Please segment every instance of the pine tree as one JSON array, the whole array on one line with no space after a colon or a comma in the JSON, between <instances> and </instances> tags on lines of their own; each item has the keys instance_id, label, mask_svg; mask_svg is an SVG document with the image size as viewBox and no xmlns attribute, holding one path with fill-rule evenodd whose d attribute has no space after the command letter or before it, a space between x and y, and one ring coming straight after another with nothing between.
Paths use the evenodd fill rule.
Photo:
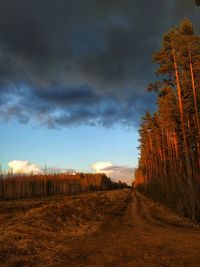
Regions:
<instances>
[{"instance_id":1,"label":"pine tree","mask_svg":"<svg viewBox=\"0 0 200 267\"><path fill-rule=\"evenodd\" d=\"M200 220L199 214L200 210L200 111L200 96L197 88L200 88L200 36L195 34L192 23L185 18L178 28L171 29L168 33L164 34L162 49L154 55L154 61L158 63L159 67L156 73L162 79L149 86L149 90L155 90L158 94L158 110L152 117L148 112L143 119L140 131L140 156L138 174L144 177L143 181L145 192L152 194L156 198L162 199L181 213L195 220Z\"/></svg>"}]
</instances>

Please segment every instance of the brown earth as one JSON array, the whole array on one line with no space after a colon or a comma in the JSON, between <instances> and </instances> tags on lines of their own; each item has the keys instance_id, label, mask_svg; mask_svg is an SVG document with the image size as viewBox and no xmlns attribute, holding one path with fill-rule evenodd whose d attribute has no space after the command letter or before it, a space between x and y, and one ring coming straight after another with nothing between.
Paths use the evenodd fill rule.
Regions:
<instances>
[{"instance_id":1,"label":"brown earth","mask_svg":"<svg viewBox=\"0 0 200 267\"><path fill-rule=\"evenodd\" d=\"M164 267L171 266L184 267L188 266L195 267L200 267L200 231L199 227L188 220L181 218L166 208L150 200L138 193L127 190L118 190L106 192L97 192L68 197L62 197L60 196L36 200L0 201L0 266L10 267L15 266L33 266L44 267L49 266L54 267L65 266L74 267L83 266L87 267L114 266L152 267L157 266Z\"/></svg>"}]
</instances>

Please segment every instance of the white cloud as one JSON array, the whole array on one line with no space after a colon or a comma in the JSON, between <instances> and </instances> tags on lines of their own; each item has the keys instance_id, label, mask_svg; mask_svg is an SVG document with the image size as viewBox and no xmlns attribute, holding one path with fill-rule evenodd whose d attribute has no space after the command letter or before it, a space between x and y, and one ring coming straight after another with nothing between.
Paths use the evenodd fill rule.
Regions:
<instances>
[{"instance_id":1,"label":"white cloud","mask_svg":"<svg viewBox=\"0 0 200 267\"><path fill-rule=\"evenodd\" d=\"M25 160L14 160L10 162L9 161L8 166L12 169L13 173L20 173L31 174L29 173L38 174L43 173L45 172L53 174L54 173L75 173L76 171L72 169L60 168L55 166L51 167L48 167L43 169L38 165Z\"/></svg>"},{"instance_id":2,"label":"white cloud","mask_svg":"<svg viewBox=\"0 0 200 267\"><path fill-rule=\"evenodd\" d=\"M9 161L8 166L12 169L13 173L28 173L26 174L32 173L37 174L42 172L42 171L41 167L35 164L31 163L27 161L21 160L14 160L10 162Z\"/></svg>"},{"instance_id":3,"label":"white cloud","mask_svg":"<svg viewBox=\"0 0 200 267\"><path fill-rule=\"evenodd\" d=\"M134 168L132 168L128 166L124 166L114 165L110 162L96 162L91 166L93 170L94 170L97 172L102 172L106 174L108 176L114 181L116 181L120 180L127 183L127 184L131 185L133 180L134 174Z\"/></svg>"},{"instance_id":4,"label":"white cloud","mask_svg":"<svg viewBox=\"0 0 200 267\"><path fill-rule=\"evenodd\" d=\"M95 163L91 166L93 170L95 170L97 172L102 172L105 168L113 166L112 165L112 163L110 162L97 162Z\"/></svg>"}]
</instances>

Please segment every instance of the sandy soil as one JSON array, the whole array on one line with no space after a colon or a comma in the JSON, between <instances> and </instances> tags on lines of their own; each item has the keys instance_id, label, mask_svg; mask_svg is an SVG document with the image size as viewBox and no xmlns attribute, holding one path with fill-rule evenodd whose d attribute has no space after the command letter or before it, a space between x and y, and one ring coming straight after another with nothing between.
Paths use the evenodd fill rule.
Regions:
<instances>
[{"instance_id":1,"label":"sandy soil","mask_svg":"<svg viewBox=\"0 0 200 267\"><path fill-rule=\"evenodd\" d=\"M83 266L89 267L112 266L141 266L152 267L157 266L164 267L171 266L184 267L188 266L195 267L200 267L200 231L199 227L188 220L181 218L166 208L150 200L138 193L127 190L117 190L115 191L90 193L86 194L68 197L55 197L37 200L5 201L0 201L0 266L10 267L15 266L49 266L53 267L64 266L74 267Z\"/></svg>"}]
</instances>

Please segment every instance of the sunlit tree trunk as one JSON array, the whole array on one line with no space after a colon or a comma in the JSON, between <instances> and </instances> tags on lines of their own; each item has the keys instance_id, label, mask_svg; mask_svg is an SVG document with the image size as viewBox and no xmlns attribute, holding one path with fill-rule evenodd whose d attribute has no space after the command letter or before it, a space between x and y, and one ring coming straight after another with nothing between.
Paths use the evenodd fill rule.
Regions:
<instances>
[{"instance_id":1,"label":"sunlit tree trunk","mask_svg":"<svg viewBox=\"0 0 200 267\"><path fill-rule=\"evenodd\" d=\"M198 167L200 167L200 124L199 113L198 109L197 98L195 82L193 66L190 50L189 52L190 68L192 84L193 93L194 101L195 111L197 127L198 134L197 143L197 147L198 163Z\"/></svg>"},{"instance_id":2,"label":"sunlit tree trunk","mask_svg":"<svg viewBox=\"0 0 200 267\"><path fill-rule=\"evenodd\" d=\"M179 107L180 111L181 123L182 132L184 145L185 154L186 166L187 174L190 176L188 177L190 180L191 173L191 169L189 161L189 155L187 142L186 135L185 123L184 116L183 104L181 90L180 81L179 77L177 61L175 51L174 44L172 44L173 56L174 61L174 65L176 81L178 97Z\"/></svg>"}]
</instances>

